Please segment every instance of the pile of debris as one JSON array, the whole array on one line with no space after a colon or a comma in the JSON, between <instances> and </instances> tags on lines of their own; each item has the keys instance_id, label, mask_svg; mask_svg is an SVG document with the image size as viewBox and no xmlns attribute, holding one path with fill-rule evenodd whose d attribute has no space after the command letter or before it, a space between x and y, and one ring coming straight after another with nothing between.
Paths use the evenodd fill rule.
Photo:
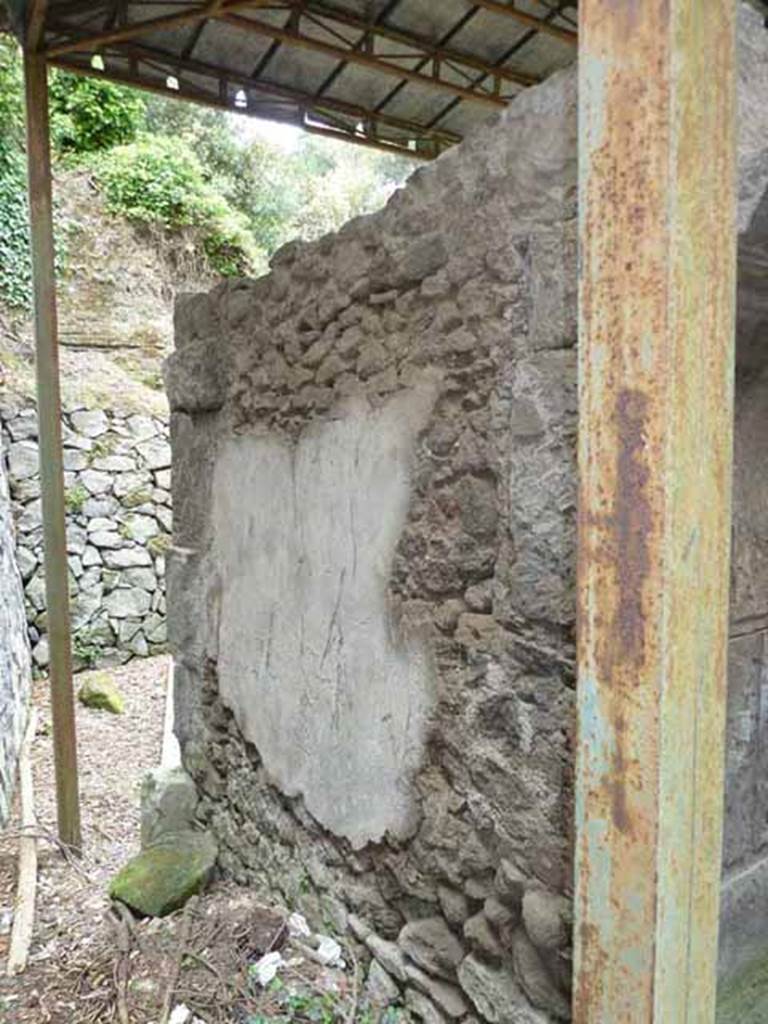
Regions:
<instances>
[{"instance_id":1,"label":"pile of debris","mask_svg":"<svg viewBox=\"0 0 768 1024\"><path fill-rule=\"evenodd\" d=\"M384 1007L374 1007L359 978L359 966L351 948L344 949L333 937L313 934L303 918L276 907L265 907L254 893L220 884L203 896L190 899L181 911L162 918L136 919L123 905L116 903L103 930L102 955L78 976L72 995L84 1015L77 1021L153 1022L160 1024L258 1024L307 1020L330 1024L363 1020L379 1020Z\"/></svg>"}]
</instances>

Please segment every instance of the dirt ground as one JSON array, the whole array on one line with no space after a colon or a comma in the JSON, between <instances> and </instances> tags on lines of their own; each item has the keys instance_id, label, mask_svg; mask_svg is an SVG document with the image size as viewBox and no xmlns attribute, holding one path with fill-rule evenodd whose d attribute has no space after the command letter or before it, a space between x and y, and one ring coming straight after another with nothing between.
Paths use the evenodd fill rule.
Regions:
<instances>
[{"instance_id":1,"label":"dirt ground","mask_svg":"<svg viewBox=\"0 0 768 1024\"><path fill-rule=\"evenodd\" d=\"M351 947L342 947L343 961L328 967L319 962L310 938L290 936L287 908L266 905L254 894L219 881L204 895L190 901L184 909L162 920L137 920L124 908L112 907L106 894L110 879L139 848L141 778L160 761L168 659L136 660L111 673L126 701L123 715L77 707L77 716L84 851L79 861L63 854L56 841L55 792L47 682L37 682L33 698L39 715L33 754L39 866L34 936L29 965L22 976L7 978L6 961L15 890L18 849L18 817L0 837L0 1024L161 1024L170 1018L189 1024L370 1024L381 1019L393 1024L408 1020L402 1012L373 1013L364 998L361 968ZM255 964L266 953L282 955L278 976L263 988L257 981ZM190 1016L171 1016L187 1008Z\"/></svg>"},{"instance_id":2,"label":"dirt ground","mask_svg":"<svg viewBox=\"0 0 768 1024\"><path fill-rule=\"evenodd\" d=\"M55 786L47 680L36 681L33 700L38 710L37 733L33 747L35 801L39 836L38 851L39 865L35 929L29 967L23 976L12 980L5 976L10 911L13 907L18 847L15 818L0 839L0 1021L15 1024L52 1022L72 1024L79 1019L62 994L62 981L87 959L110 904L105 891L113 875L139 848L139 794L141 777L160 760L168 658L137 660L110 671L125 700L125 714L117 715L76 706L84 852L80 861L64 857L56 842ZM76 686L88 677L86 673L76 676Z\"/></svg>"}]
</instances>

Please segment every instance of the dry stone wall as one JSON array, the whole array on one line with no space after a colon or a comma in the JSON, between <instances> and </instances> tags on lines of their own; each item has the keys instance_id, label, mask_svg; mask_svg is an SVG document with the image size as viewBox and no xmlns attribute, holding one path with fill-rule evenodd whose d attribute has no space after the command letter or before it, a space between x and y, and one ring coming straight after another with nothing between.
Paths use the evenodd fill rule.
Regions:
<instances>
[{"instance_id":1,"label":"dry stone wall","mask_svg":"<svg viewBox=\"0 0 768 1024\"><path fill-rule=\"evenodd\" d=\"M8 485L2 458L4 442L0 436L0 828L7 823L14 786L18 756L26 723L31 677L30 653L27 637L22 584L15 558L15 536Z\"/></svg>"},{"instance_id":2,"label":"dry stone wall","mask_svg":"<svg viewBox=\"0 0 768 1024\"><path fill-rule=\"evenodd\" d=\"M76 668L127 661L132 657L163 652L166 648L165 596L165 555L171 535L170 454L167 422L155 416L76 408L63 414L63 434L68 553L74 661ZM0 415L16 530L16 558L24 583L24 601L34 666L43 671L48 663L42 524L36 411L30 407L4 409Z\"/></svg>"},{"instance_id":3,"label":"dry stone wall","mask_svg":"<svg viewBox=\"0 0 768 1024\"><path fill-rule=\"evenodd\" d=\"M282 893L320 923L348 930L397 986L416 1017L532 1024L569 1019L574 729L576 338L576 76L569 70L521 96L496 123L414 176L380 214L348 223L337 235L280 251L265 279L232 283L177 302L176 351L166 366L172 414L175 529L169 564L170 634L176 659L177 727L185 763L201 791L199 815L217 837L224 871L240 881ZM768 578L768 415L768 297L765 280L768 153L766 37L755 11L741 11L740 265L737 457L722 968L731 975L768 944L768 796L762 779Z\"/></svg>"}]
</instances>

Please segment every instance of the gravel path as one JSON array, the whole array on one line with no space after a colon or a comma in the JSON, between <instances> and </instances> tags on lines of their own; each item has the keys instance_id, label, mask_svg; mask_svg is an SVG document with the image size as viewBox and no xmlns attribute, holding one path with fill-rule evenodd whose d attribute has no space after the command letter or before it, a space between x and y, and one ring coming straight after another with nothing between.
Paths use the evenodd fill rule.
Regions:
<instances>
[{"instance_id":1,"label":"gravel path","mask_svg":"<svg viewBox=\"0 0 768 1024\"><path fill-rule=\"evenodd\" d=\"M110 672L125 699L125 714L117 715L77 706L78 747L84 850L82 860L65 859L55 843L56 825L55 788L47 683L38 682L33 696L39 715L37 734L33 749L36 810L40 832L37 907L32 954L28 971L21 977L13 980L5 978L5 957L7 950L7 913L12 906L18 845L12 821L5 835L0 834L0 1020L9 1024L72 1024L75 1004L66 998L66 977L73 974L78 963L87 962L89 945L108 906L106 890L112 876L139 848L139 789L144 772L160 763L168 658L136 660ZM75 677L79 685L88 675Z\"/></svg>"}]
</instances>

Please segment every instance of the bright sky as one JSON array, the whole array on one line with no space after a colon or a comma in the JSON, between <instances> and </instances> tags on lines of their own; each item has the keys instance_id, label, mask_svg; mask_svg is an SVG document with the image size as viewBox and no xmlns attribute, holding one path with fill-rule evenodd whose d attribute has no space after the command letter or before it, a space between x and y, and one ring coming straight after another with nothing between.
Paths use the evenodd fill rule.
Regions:
<instances>
[{"instance_id":1,"label":"bright sky","mask_svg":"<svg viewBox=\"0 0 768 1024\"><path fill-rule=\"evenodd\" d=\"M251 117L233 115L232 119L238 134L243 140L263 139L288 151L292 151L298 146L301 135L301 130L293 125L282 124Z\"/></svg>"}]
</instances>

